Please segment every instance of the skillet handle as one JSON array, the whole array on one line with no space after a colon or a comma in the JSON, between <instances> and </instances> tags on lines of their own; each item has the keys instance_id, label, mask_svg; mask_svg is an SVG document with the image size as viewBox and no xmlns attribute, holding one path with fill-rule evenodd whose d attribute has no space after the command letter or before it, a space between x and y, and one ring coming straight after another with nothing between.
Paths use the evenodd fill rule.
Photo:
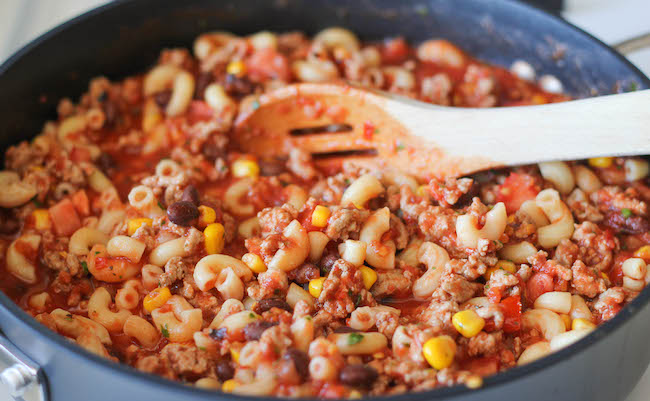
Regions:
<instances>
[{"instance_id":1,"label":"skillet handle","mask_svg":"<svg viewBox=\"0 0 650 401\"><path fill-rule=\"evenodd\" d=\"M4 334L0 332L0 384L11 396L15 401L47 401L48 399L45 376L42 370L39 366L12 344Z\"/></svg>"},{"instance_id":2,"label":"skillet handle","mask_svg":"<svg viewBox=\"0 0 650 401\"><path fill-rule=\"evenodd\" d=\"M646 33L629 39L619 43L612 45L616 50L624 55L627 55L636 51L645 49L650 47L650 33Z\"/></svg>"}]
</instances>

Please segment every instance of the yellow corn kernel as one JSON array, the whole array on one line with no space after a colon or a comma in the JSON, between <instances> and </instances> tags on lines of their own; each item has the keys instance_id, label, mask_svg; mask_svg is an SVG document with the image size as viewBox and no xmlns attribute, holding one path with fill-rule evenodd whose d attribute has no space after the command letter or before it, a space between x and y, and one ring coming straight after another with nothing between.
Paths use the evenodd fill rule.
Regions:
<instances>
[{"instance_id":1,"label":"yellow corn kernel","mask_svg":"<svg viewBox=\"0 0 650 401\"><path fill-rule=\"evenodd\" d=\"M247 253L242 256L242 261L255 273L261 273L267 271L267 267L262 259L259 255L252 253Z\"/></svg>"},{"instance_id":2,"label":"yellow corn kernel","mask_svg":"<svg viewBox=\"0 0 650 401\"><path fill-rule=\"evenodd\" d=\"M149 99L145 104L142 113L142 119L141 126L143 132L149 132L160 123L163 119L162 114L159 108L153 99Z\"/></svg>"},{"instance_id":3,"label":"yellow corn kernel","mask_svg":"<svg viewBox=\"0 0 650 401\"><path fill-rule=\"evenodd\" d=\"M34 217L35 228L40 231L48 230L51 226L51 222L48 209L37 209L32 212L33 219Z\"/></svg>"},{"instance_id":4,"label":"yellow corn kernel","mask_svg":"<svg viewBox=\"0 0 650 401\"><path fill-rule=\"evenodd\" d=\"M205 249L208 254L216 254L220 253L223 249L225 240L224 238L225 234L225 230L223 225L219 223L212 223L207 226L204 230Z\"/></svg>"},{"instance_id":5,"label":"yellow corn kernel","mask_svg":"<svg viewBox=\"0 0 650 401\"><path fill-rule=\"evenodd\" d=\"M240 77L246 74L246 66L243 61L236 60L238 61L232 61L227 65L227 69L226 70L227 74L232 75L239 77Z\"/></svg>"},{"instance_id":6,"label":"yellow corn kernel","mask_svg":"<svg viewBox=\"0 0 650 401\"><path fill-rule=\"evenodd\" d=\"M541 95L537 94L532 96L531 100L533 104L538 105L547 103L547 101L545 97Z\"/></svg>"},{"instance_id":7,"label":"yellow corn kernel","mask_svg":"<svg viewBox=\"0 0 650 401\"><path fill-rule=\"evenodd\" d=\"M233 162L231 169L234 177L243 178L241 177L258 178L260 171L259 165L255 161L246 159L240 159Z\"/></svg>"},{"instance_id":8,"label":"yellow corn kernel","mask_svg":"<svg viewBox=\"0 0 650 401\"><path fill-rule=\"evenodd\" d=\"M570 316L566 314L560 314L560 316L564 323L566 331L571 330L572 325L572 321Z\"/></svg>"},{"instance_id":9,"label":"yellow corn kernel","mask_svg":"<svg viewBox=\"0 0 650 401\"><path fill-rule=\"evenodd\" d=\"M153 220L149 218L137 218L133 219L128 220L128 235L130 236L134 234L137 230L139 228L143 225L145 225L152 226L153 222Z\"/></svg>"},{"instance_id":10,"label":"yellow corn kernel","mask_svg":"<svg viewBox=\"0 0 650 401\"><path fill-rule=\"evenodd\" d=\"M360 399L364 396L362 396L362 393L357 390L351 390L348 396L349 399Z\"/></svg>"},{"instance_id":11,"label":"yellow corn kernel","mask_svg":"<svg viewBox=\"0 0 650 401\"><path fill-rule=\"evenodd\" d=\"M367 290L371 290L370 289L377 280L377 273L372 269L366 266L362 266L359 268L361 272L364 285Z\"/></svg>"},{"instance_id":12,"label":"yellow corn kernel","mask_svg":"<svg viewBox=\"0 0 650 401\"><path fill-rule=\"evenodd\" d=\"M168 287L160 287L151 291L150 293L146 295L143 301L143 305L144 309L150 312L154 310L163 306L171 297L171 293Z\"/></svg>"},{"instance_id":13,"label":"yellow corn kernel","mask_svg":"<svg viewBox=\"0 0 650 401\"><path fill-rule=\"evenodd\" d=\"M233 379L228 379L230 380L226 380L222 385L222 391L227 393L231 393L239 385L237 381Z\"/></svg>"},{"instance_id":14,"label":"yellow corn kernel","mask_svg":"<svg viewBox=\"0 0 650 401\"><path fill-rule=\"evenodd\" d=\"M650 245L646 245L641 247L634 252L634 256L640 258L642 258L646 263L650 263Z\"/></svg>"},{"instance_id":15,"label":"yellow corn kernel","mask_svg":"<svg viewBox=\"0 0 650 401\"><path fill-rule=\"evenodd\" d=\"M323 284L326 279L325 277L320 277L322 278L318 278L310 280L308 288L309 288L309 293L315 298L319 298L320 295L322 291L323 285Z\"/></svg>"},{"instance_id":16,"label":"yellow corn kernel","mask_svg":"<svg viewBox=\"0 0 650 401\"><path fill-rule=\"evenodd\" d=\"M575 330L586 329L592 329L596 328L596 325L590 321L586 319L582 318L577 318L572 321L571 329Z\"/></svg>"},{"instance_id":17,"label":"yellow corn kernel","mask_svg":"<svg viewBox=\"0 0 650 401\"><path fill-rule=\"evenodd\" d=\"M198 207L199 212L199 216L198 223L200 227L205 227L210 224L216 222L216 213L213 208L206 206L202 205Z\"/></svg>"},{"instance_id":18,"label":"yellow corn kernel","mask_svg":"<svg viewBox=\"0 0 650 401\"><path fill-rule=\"evenodd\" d=\"M476 336L482 330L485 325L485 320L477 314L474 310L469 309L467 310L461 311L454 314L452 318L452 322L457 331L465 337L470 338Z\"/></svg>"},{"instance_id":19,"label":"yellow corn kernel","mask_svg":"<svg viewBox=\"0 0 650 401\"><path fill-rule=\"evenodd\" d=\"M241 349L234 348L230 348L231 359L234 363L239 364L240 350Z\"/></svg>"},{"instance_id":20,"label":"yellow corn kernel","mask_svg":"<svg viewBox=\"0 0 650 401\"><path fill-rule=\"evenodd\" d=\"M589 165L593 167L603 168L607 168L611 166L613 163L613 157L598 157L594 158L590 158L588 161Z\"/></svg>"},{"instance_id":21,"label":"yellow corn kernel","mask_svg":"<svg viewBox=\"0 0 650 401\"><path fill-rule=\"evenodd\" d=\"M435 369L440 370L449 367L452 363L454 359L456 351L456 345L453 339L446 335L430 338L423 346L422 352L427 362Z\"/></svg>"},{"instance_id":22,"label":"yellow corn kernel","mask_svg":"<svg viewBox=\"0 0 650 401\"><path fill-rule=\"evenodd\" d=\"M477 389L483 386L483 380L481 376L477 375L470 375L465 381L465 385L470 389Z\"/></svg>"},{"instance_id":23,"label":"yellow corn kernel","mask_svg":"<svg viewBox=\"0 0 650 401\"><path fill-rule=\"evenodd\" d=\"M326 207L321 205L317 205L314 210L312 214L311 223L316 227L322 228L327 226L329 217L331 216L331 211Z\"/></svg>"},{"instance_id":24,"label":"yellow corn kernel","mask_svg":"<svg viewBox=\"0 0 650 401\"><path fill-rule=\"evenodd\" d=\"M504 270L512 274L516 273L516 266L513 262L506 260L499 260L496 264L495 266L488 268L484 276L486 280L489 280L492 274L497 270Z\"/></svg>"},{"instance_id":25,"label":"yellow corn kernel","mask_svg":"<svg viewBox=\"0 0 650 401\"><path fill-rule=\"evenodd\" d=\"M600 272L600 274L601 278L605 280L609 280L609 278L607 274L603 272Z\"/></svg>"},{"instance_id":26,"label":"yellow corn kernel","mask_svg":"<svg viewBox=\"0 0 650 401\"><path fill-rule=\"evenodd\" d=\"M422 197L426 197L428 193L428 185L421 185L417 188L416 195Z\"/></svg>"}]
</instances>

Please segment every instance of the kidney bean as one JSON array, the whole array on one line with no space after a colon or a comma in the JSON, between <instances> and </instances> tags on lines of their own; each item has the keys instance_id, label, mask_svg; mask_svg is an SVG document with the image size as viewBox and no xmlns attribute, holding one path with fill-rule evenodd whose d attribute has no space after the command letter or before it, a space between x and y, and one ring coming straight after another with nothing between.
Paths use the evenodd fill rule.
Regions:
<instances>
[{"instance_id":1,"label":"kidney bean","mask_svg":"<svg viewBox=\"0 0 650 401\"><path fill-rule=\"evenodd\" d=\"M198 207L200 205L199 194L197 190L193 185L190 185L185 188L181 197L181 201L185 201L189 202Z\"/></svg>"},{"instance_id":2,"label":"kidney bean","mask_svg":"<svg viewBox=\"0 0 650 401\"><path fill-rule=\"evenodd\" d=\"M315 265L311 263L305 263L297 268L292 270L287 273L288 279L295 282L299 284L303 284L307 283L311 280L320 277L320 269Z\"/></svg>"},{"instance_id":3,"label":"kidney bean","mask_svg":"<svg viewBox=\"0 0 650 401\"><path fill-rule=\"evenodd\" d=\"M172 89L167 89L162 91L155 94L154 94L153 98L156 103L161 109L165 109L171 98L172 93Z\"/></svg>"},{"instance_id":4,"label":"kidney bean","mask_svg":"<svg viewBox=\"0 0 650 401\"><path fill-rule=\"evenodd\" d=\"M291 306L285 301L281 299L275 298L268 299L263 299L254 304L253 311L258 314L261 314L273 308L283 309L289 312L293 312Z\"/></svg>"},{"instance_id":5,"label":"kidney bean","mask_svg":"<svg viewBox=\"0 0 650 401\"><path fill-rule=\"evenodd\" d=\"M225 79L224 86L225 91L231 95L240 96L244 96L253 93L255 87L253 83L245 77L238 77L234 75L228 74Z\"/></svg>"},{"instance_id":6,"label":"kidney bean","mask_svg":"<svg viewBox=\"0 0 650 401\"><path fill-rule=\"evenodd\" d=\"M116 124L118 116L118 112L116 104L112 100L101 101L103 102L101 103L102 109L104 113L105 119L104 125L108 127L112 127Z\"/></svg>"},{"instance_id":7,"label":"kidney bean","mask_svg":"<svg viewBox=\"0 0 650 401\"><path fill-rule=\"evenodd\" d=\"M278 324L277 322L272 322L260 320L247 324L244 328L244 334L247 341L259 340L264 332L268 329Z\"/></svg>"},{"instance_id":8,"label":"kidney bean","mask_svg":"<svg viewBox=\"0 0 650 401\"><path fill-rule=\"evenodd\" d=\"M259 161L260 172L262 176L275 176L280 174L286 171L286 161L275 158L270 159L263 159Z\"/></svg>"},{"instance_id":9,"label":"kidney bean","mask_svg":"<svg viewBox=\"0 0 650 401\"><path fill-rule=\"evenodd\" d=\"M194 95L194 99L200 100L204 98L204 93L206 88L214 81L214 75L210 72L200 72L196 78L195 90Z\"/></svg>"},{"instance_id":10,"label":"kidney bean","mask_svg":"<svg viewBox=\"0 0 650 401\"><path fill-rule=\"evenodd\" d=\"M619 211L607 213L605 216L604 224L618 231L628 234L641 234L650 231L650 222L642 216L632 216L626 217Z\"/></svg>"},{"instance_id":11,"label":"kidney bean","mask_svg":"<svg viewBox=\"0 0 650 401\"><path fill-rule=\"evenodd\" d=\"M282 358L286 361L293 363L296 371L300 376L302 380L306 380L308 376L309 370L309 359L308 355L304 352L298 349L290 348L283 354Z\"/></svg>"},{"instance_id":12,"label":"kidney bean","mask_svg":"<svg viewBox=\"0 0 650 401\"><path fill-rule=\"evenodd\" d=\"M226 360L219 360L216 364L216 375L222 382L233 378L234 376L235 370L230 362Z\"/></svg>"},{"instance_id":13,"label":"kidney bean","mask_svg":"<svg viewBox=\"0 0 650 401\"><path fill-rule=\"evenodd\" d=\"M331 254L329 254L325 256L318 262L318 266L320 267L320 272L323 277L328 275L329 271L331 271L332 268L335 262L339 259L337 255Z\"/></svg>"},{"instance_id":14,"label":"kidney bean","mask_svg":"<svg viewBox=\"0 0 650 401\"><path fill-rule=\"evenodd\" d=\"M199 212L197 207L193 203L186 201L179 201L170 205L167 209L167 215L170 221L178 225L183 226L189 226L193 220L199 217Z\"/></svg>"},{"instance_id":15,"label":"kidney bean","mask_svg":"<svg viewBox=\"0 0 650 401\"><path fill-rule=\"evenodd\" d=\"M111 171L116 168L116 163L115 161L108 153L102 152L96 161L97 166L100 170L106 174L107 174Z\"/></svg>"},{"instance_id":16,"label":"kidney bean","mask_svg":"<svg viewBox=\"0 0 650 401\"><path fill-rule=\"evenodd\" d=\"M375 382L378 377L378 373L374 368L360 364L351 364L342 369L339 375L339 380L344 384L356 387L370 387Z\"/></svg>"},{"instance_id":17,"label":"kidney bean","mask_svg":"<svg viewBox=\"0 0 650 401\"><path fill-rule=\"evenodd\" d=\"M16 233L20 228L20 223L18 219L13 211L9 209L0 208L0 234L7 235L11 235Z\"/></svg>"},{"instance_id":18,"label":"kidney bean","mask_svg":"<svg viewBox=\"0 0 650 401\"><path fill-rule=\"evenodd\" d=\"M213 141L207 141L203 146L202 151L203 155L210 161L214 161L218 158L225 158L226 154L225 149L220 147Z\"/></svg>"}]
</instances>

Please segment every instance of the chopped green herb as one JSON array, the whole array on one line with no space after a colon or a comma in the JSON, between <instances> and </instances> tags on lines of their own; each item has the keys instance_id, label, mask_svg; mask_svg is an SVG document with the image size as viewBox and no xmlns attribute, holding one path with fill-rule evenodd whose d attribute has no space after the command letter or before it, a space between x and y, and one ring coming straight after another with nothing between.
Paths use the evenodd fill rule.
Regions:
<instances>
[{"instance_id":1,"label":"chopped green herb","mask_svg":"<svg viewBox=\"0 0 650 401\"><path fill-rule=\"evenodd\" d=\"M169 338L169 335L168 326L166 323L163 327L161 324L161 333L165 338Z\"/></svg>"},{"instance_id":2,"label":"chopped green herb","mask_svg":"<svg viewBox=\"0 0 650 401\"><path fill-rule=\"evenodd\" d=\"M396 151L401 151L405 149L405 145L401 143L396 143L396 148L395 146Z\"/></svg>"},{"instance_id":3,"label":"chopped green herb","mask_svg":"<svg viewBox=\"0 0 650 401\"><path fill-rule=\"evenodd\" d=\"M310 316L306 316L305 319L309 321L313 320L312 319L312 317Z\"/></svg>"},{"instance_id":4,"label":"chopped green herb","mask_svg":"<svg viewBox=\"0 0 650 401\"><path fill-rule=\"evenodd\" d=\"M345 178L344 181L345 185L349 185L351 184L351 180L349 178Z\"/></svg>"},{"instance_id":5,"label":"chopped green herb","mask_svg":"<svg viewBox=\"0 0 650 401\"><path fill-rule=\"evenodd\" d=\"M96 250L95 255L100 254L100 253L101 252L97 251Z\"/></svg>"},{"instance_id":6,"label":"chopped green herb","mask_svg":"<svg viewBox=\"0 0 650 401\"><path fill-rule=\"evenodd\" d=\"M69 321L72 321L73 319L73 315L69 313L67 315L66 313L65 319Z\"/></svg>"},{"instance_id":7,"label":"chopped green herb","mask_svg":"<svg viewBox=\"0 0 650 401\"><path fill-rule=\"evenodd\" d=\"M199 345L198 349L204 351L206 351L206 347L200 346Z\"/></svg>"},{"instance_id":8,"label":"chopped green herb","mask_svg":"<svg viewBox=\"0 0 650 401\"><path fill-rule=\"evenodd\" d=\"M632 216L632 214L631 210L627 208L623 208L621 211L621 215L625 218L628 218Z\"/></svg>"},{"instance_id":9,"label":"chopped green herb","mask_svg":"<svg viewBox=\"0 0 650 401\"><path fill-rule=\"evenodd\" d=\"M358 307L358 304L359 306L362 300L362 298L361 294L357 294L355 302L354 301L355 307Z\"/></svg>"},{"instance_id":10,"label":"chopped green herb","mask_svg":"<svg viewBox=\"0 0 650 401\"><path fill-rule=\"evenodd\" d=\"M379 134L380 131L379 128L375 128L373 132L375 134Z\"/></svg>"},{"instance_id":11,"label":"chopped green herb","mask_svg":"<svg viewBox=\"0 0 650 401\"><path fill-rule=\"evenodd\" d=\"M357 344L362 341L364 337L362 334L358 333L350 333L348 337L348 345L353 345Z\"/></svg>"},{"instance_id":12,"label":"chopped green herb","mask_svg":"<svg viewBox=\"0 0 650 401\"><path fill-rule=\"evenodd\" d=\"M250 314L249 312L249 317L253 319L257 317L256 316L255 314L251 312Z\"/></svg>"},{"instance_id":13,"label":"chopped green herb","mask_svg":"<svg viewBox=\"0 0 650 401\"><path fill-rule=\"evenodd\" d=\"M165 208L164 206L159 200L157 203L160 208L164 210L166 210L166 206Z\"/></svg>"},{"instance_id":14,"label":"chopped green herb","mask_svg":"<svg viewBox=\"0 0 650 401\"><path fill-rule=\"evenodd\" d=\"M89 272L88 268L87 263L86 261L82 261L81 264L82 267L85 275L88 275L89 273Z\"/></svg>"},{"instance_id":15,"label":"chopped green herb","mask_svg":"<svg viewBox=\"0 0 650 401\"><path fill-rule=\"evenodd\" d=\"M32 199L33 204L38 208L42 208L44 206L42 202L41 202L37 199L37 195L35 195Z\"/></svg>"},{"instance_id":16,"label":"chopped green herb","mask_svg":"<svg viewBox=\"0 0 650 401\"><path fill-rule=\"evenodd\" d=\"M490 289L490 285L489 284L485 284L484 288L485 290L489 290Z\"/></svg>"},{"instance_id":17,"label":"chopped green herb","mask_svg":"<svg viewBox=\"0 0 650 401\"><path fill-rule=\"evenodd\" d=\"M251 105L251 106L253 110L257 110L260 106L260 104L258 100L254 100Z\"/></svg>"}]
</instances>

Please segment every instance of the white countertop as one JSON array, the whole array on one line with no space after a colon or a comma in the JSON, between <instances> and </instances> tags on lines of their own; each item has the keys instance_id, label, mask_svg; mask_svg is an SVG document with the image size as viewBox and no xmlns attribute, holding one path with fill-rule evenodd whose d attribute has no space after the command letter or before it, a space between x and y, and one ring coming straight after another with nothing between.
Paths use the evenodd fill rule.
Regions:
<instances>
[{"instance_id":1,"label":"white countertop","mask_svg":"<svg viewBox=\"0 0 650 401\"><path fill-rule=\"evenodd\" d=\"M40 34L74 16L94 7L109 2L105 0L0 0L0 63L16 50ZM627 39L640 34L650 32L650 0L565 0L568 9L564 14L565 18L604 41L611 44ZM650 401L650 368L643 377L626 401ZM650 76L650 49L633 54L629 57L641 70ZM8 401L12 399L0 387L0 401Z\"/></svg>"}]
</instances>

